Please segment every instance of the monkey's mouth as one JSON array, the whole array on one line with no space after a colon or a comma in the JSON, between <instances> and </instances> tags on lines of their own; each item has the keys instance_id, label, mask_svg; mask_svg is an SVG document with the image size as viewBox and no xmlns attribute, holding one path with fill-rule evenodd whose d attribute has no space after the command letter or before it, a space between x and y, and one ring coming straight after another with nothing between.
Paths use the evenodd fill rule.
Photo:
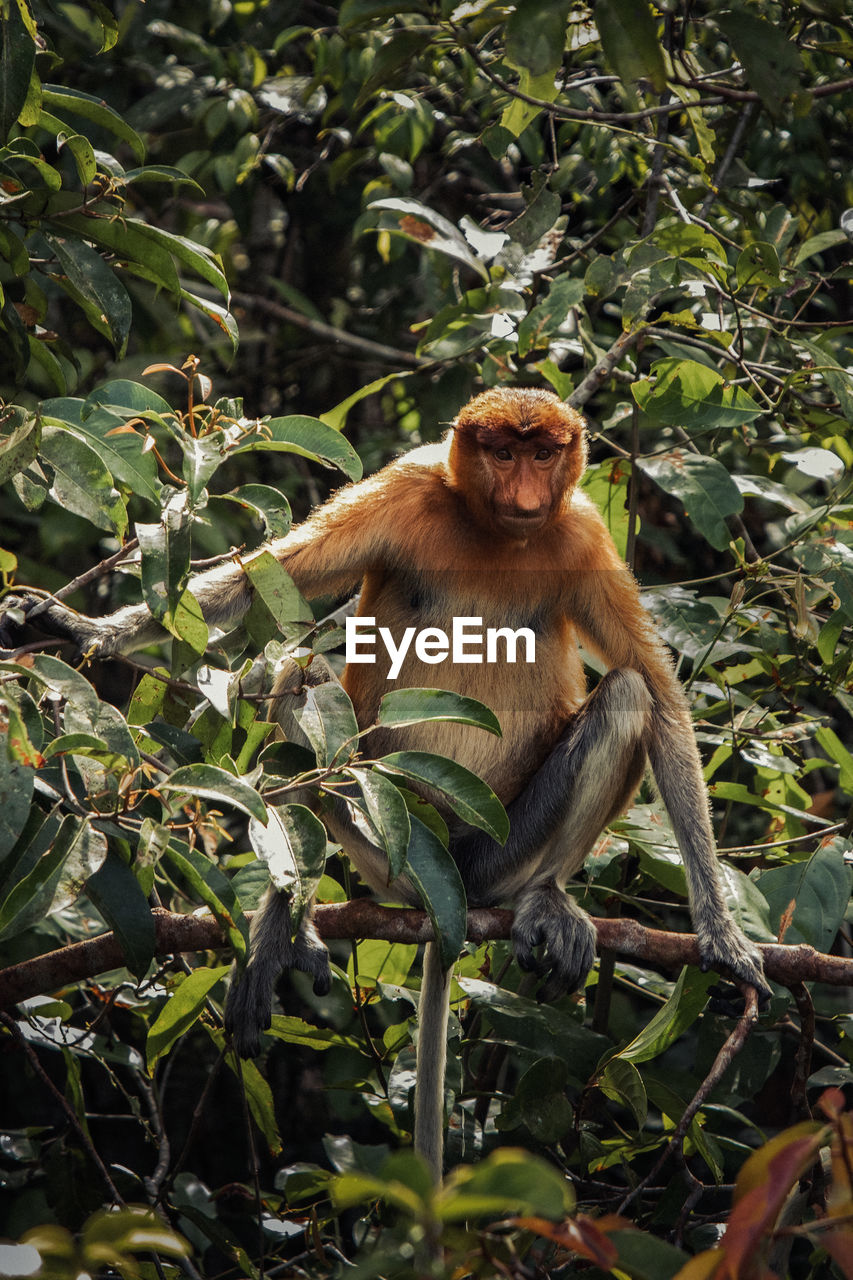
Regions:
<instances>
[{"instance_id":1,"label":"monkey's mouth","mask_svg":"<svg viewBox=\"0 0 853 1280\"><path fill-rule=\"evenodd\" d=\"M505 511L498 514L498 524L508 532L525 536L540 528L546 522L548 511L539 510L534 512Z\"/></svg>"}]
</instances>

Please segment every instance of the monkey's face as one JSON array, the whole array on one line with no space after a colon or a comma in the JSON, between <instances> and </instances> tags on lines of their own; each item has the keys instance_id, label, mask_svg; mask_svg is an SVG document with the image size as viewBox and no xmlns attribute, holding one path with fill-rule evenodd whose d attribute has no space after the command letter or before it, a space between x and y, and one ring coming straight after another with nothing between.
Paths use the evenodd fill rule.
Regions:
<instances>
[{"instance_id":1,"label":"monkey's face","mask_svg":"<svg viewBox=\"0 0 853 1280\"><path fill-rule=\"evenodd\" d=\"M457 490L461 491L474 518L483 526L523 540L543 529L555 516L583 472L586 450L583 418L548 391L498 388L482 393L463 408L456 421L450 459L451 478Z\"/></svg>"}]
</instances>

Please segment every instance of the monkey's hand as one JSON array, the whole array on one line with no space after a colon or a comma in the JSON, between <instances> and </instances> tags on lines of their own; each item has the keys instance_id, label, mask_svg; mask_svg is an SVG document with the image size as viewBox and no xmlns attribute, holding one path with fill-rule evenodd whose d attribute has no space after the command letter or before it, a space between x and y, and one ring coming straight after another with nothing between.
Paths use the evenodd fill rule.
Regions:
<instances>
[{"instance_id":1,"label":"monkey's hand","mask_svg":"<svg viewBox=\"0 0 853 1280\"><path fill-rule=\"evenodd\" d=\"M46 603L45 598L34 593L25 592L19 595L6 597L2 602L0 618L0 648L12 650L36 636L47 636L70 642L78 655L99 654L103 646L102 626L97 621L80 614L58 602Z\"/></svg>"},{"instance_id":2,"label":"monkey's hand","mask_svg":"<svg viewBox=\"0 0 853 1280\"><path fill-rule=\"evenodd\" d=\"M538 993L539 1001L552 1001L582 985L595 959L596 929L588 916L552 879L523 890L516 901L512 937L516 957L521 968L548 977ZM542 958L534 955L534 948L543 945Z\"/></svg>"},{"instance_id":3,"label":"monkey's hand","mask_svg":"<svg viewBox=\"0 0 853 1280\"><path fill-rule=\"evenodd\" d=\"M276 979L282 969L298 969L312 976L314 993L319 996L327 995L331 986L331 971L327 949L310 919L304 919L295 938L289 938L289 919L271 947L264 945L270 938L270 925L262 920L260 926L253 929L251 958L242 975L233 975L225 1009L225 1026L240 1057L254 1057L260 1050L260 1035L271 1026L271 1007ZM276 909L285 895L276 893L272 910L265 912L281 925L280 914Z\"/></svg>"},{"instance_id":4,"label":"monkey's hand","mask_svg":"<svg viewBox=\"0 0 853 1280\"><path fill-rule=\"evenodd\" d=\"M756 989L760 1009L766 1009L773 994L764 975L763 960L759 948L747 938L733 921L724 919L708 924L700 924L697 929L702 972L715 970L732 977Z\"/></svg>"}]
</instances>

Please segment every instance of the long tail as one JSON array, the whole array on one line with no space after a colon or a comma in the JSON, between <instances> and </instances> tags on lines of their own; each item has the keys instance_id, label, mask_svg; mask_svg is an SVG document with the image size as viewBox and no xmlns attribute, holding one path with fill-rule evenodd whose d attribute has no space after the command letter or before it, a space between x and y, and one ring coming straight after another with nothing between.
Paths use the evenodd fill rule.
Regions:
<instances>
[{"instance_id":1,"label":"long tail","mask_svg":"<svg viewBox=\"0 0 853 1280\"><path fill-rule=\"evenodd\" d=\"M444 1094L452 969L442 969L438 946L429 942L425 949L418 1015L417 1070L415 1104L414 1149L428 1162L436 1182L440 1182L443 1170L444 1119Z\"/></svg>"}]
</instances>

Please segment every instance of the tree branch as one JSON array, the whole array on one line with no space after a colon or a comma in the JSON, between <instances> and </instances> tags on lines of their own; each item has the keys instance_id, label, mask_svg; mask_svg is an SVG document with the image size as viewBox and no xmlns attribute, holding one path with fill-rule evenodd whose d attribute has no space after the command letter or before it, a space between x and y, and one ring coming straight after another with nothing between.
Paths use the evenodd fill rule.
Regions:
<instances>
[{"instance_id":1,"label":"tree branch","mask_svg":"<svg viewBox=\"0 0 853 1280\"><path fill-rule=\"evenodd\" d=\"M232 294L232 301L251 310L260 311L277 319L303 329L321 339L351 348L371 358L384 362L411 368L425 368L435 363L413 353L390 347L345 331L309 317L292 308L262 296L238 291Z\"/></svg>"},{"instance_id":2,"label":"tree branch","mask_svg":"<svg viewBox=\"0 0 853 1280\"><path fill-rule=\"evenodd\" d=\"M75 943L0 971L0 1008L8 1008L19 1002L123 966L124 958L120 942L112 932L89 940ZM433 939L433 929L425 911L385 907L367 898L349 902L317 906L314 920L323 939L370 939L421 944ZM599 948L616 952L620 956L670 971L687 964L699 965L700 959L696 936L650 929L631 919L595 919ZM787 987L810 981L853 987L853 960L823 954L806 945L761 944L767 977ZM228 945L213 916L186 916L155 908L156 954L159 958L174 953L223 949ZM513 912L499 908L469 910L467 937L472 942L510 938Z\"/></svg>"}]
</instances>

